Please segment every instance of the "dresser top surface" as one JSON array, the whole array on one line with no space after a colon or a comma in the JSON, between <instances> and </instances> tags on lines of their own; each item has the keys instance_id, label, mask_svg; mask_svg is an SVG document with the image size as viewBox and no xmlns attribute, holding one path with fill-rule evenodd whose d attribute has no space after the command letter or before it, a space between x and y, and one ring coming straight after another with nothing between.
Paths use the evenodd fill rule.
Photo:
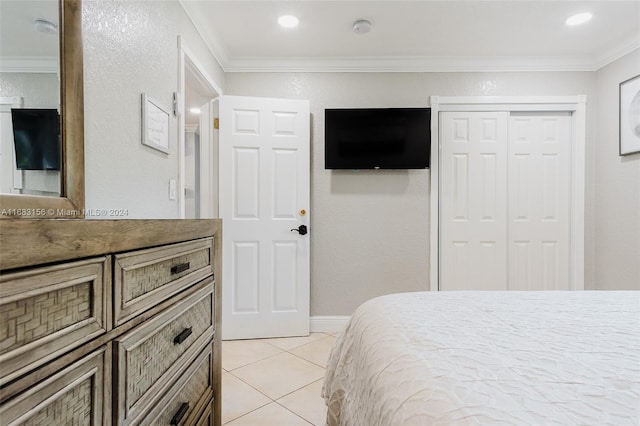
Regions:
<instances>
[{"instance_id":1,"label":"dresser top surface","mask_svg":"<svg viewBox=\"0 0 640 426\"><path fill-rule=\"evenodd\" d=\"M40 220L6 219L0 221L0 269L4 270L87 257L127 251L221 235L222 221L218 219L160 219L138 220L88 220L72 219L68 220L44 219Z\"/></svg>"}]
</instances>

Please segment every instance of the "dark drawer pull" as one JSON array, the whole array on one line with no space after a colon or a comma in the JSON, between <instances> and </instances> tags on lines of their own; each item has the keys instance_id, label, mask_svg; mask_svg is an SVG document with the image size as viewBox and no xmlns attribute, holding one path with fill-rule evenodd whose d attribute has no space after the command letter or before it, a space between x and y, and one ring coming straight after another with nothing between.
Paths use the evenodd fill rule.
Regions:
<instances>
[{"instance_id":1,"label":"dark drawer pull","mask_svg":"<svg viewBox=\"0 0 640 426\"><path fill-rule=\"evenodd\" d=\"M172 419L170 424L173 425L178 425L183 418L184 416L187 412L189 408L189 403L185 401L180 407Z\"/></svg>"},{"instance_id":2,"label":"dark drawer pull","mask_svg":"<svg viewBox=\"0 0 640 426\"><path fill-rule=\"evenodd\" d=\"M173 339L174 344L180 344L184 342L192 333L192 328L190 327L185 329Z\"/></svg>"},{"instance_id":3,"label":"dark drawer pull","mask_svg":"<svg viewBox=\"0 0 640 426\"><path fill-rule=\"evenodd\" d=\"M171 273L173 274L177 274L185 271L189 269L190 267L190 263L188 262L180 264L171 267Z\"/></svg>"}]
</instances>

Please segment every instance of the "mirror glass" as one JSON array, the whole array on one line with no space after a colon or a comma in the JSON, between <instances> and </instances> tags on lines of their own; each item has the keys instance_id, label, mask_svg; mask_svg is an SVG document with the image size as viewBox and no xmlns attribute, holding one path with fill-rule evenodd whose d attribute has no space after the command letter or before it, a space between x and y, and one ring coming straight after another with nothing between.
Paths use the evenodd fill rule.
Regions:
<instances>
[{"instance_id":1,"label":"mirror glass","mask_svg":"<svg viewBox=\"0 0 640 426\"><path fill-rule=\"evenodd\" d=\"M59 197L61 193L61 169L63 162L60 156L60 64L59 5L57 0L0 0L0 194L18 194Z\"/></svg>"}]
</instances>

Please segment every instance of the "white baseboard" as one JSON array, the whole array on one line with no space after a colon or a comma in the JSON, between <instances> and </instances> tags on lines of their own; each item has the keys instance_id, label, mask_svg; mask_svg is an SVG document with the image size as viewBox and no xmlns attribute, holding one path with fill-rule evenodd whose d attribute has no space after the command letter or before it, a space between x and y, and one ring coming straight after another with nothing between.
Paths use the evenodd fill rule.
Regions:
<instances>
[{"instance_id":1,"label":"white baseboard","mask_svg":"<svg viewBox=\"0 0 640 426\"><path fill-rule=\"evenodd\" d=\"M310 332L318 332L331 333L342 332L350 318L350 316L314 316L310 318Z\"/></svg>"}]
</instances>

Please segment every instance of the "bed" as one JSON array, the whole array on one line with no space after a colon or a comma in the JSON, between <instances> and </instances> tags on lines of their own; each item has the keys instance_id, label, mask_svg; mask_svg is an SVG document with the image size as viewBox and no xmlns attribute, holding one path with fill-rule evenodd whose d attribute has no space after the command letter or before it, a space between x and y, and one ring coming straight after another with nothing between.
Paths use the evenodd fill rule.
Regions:
<instances>
[{"instance_id":1,"label":"bed","mask_svg":"<svg viewBox=\"0 0 640 426\"><path fill-rule=\"evenodd\" d=\"M394 294L370 300L356 310L330 353L322 393L328 408L327 421L329 426L472 425L640 425L640 292L555 292L426 292Z\"/></svg>"}]
</instances>

